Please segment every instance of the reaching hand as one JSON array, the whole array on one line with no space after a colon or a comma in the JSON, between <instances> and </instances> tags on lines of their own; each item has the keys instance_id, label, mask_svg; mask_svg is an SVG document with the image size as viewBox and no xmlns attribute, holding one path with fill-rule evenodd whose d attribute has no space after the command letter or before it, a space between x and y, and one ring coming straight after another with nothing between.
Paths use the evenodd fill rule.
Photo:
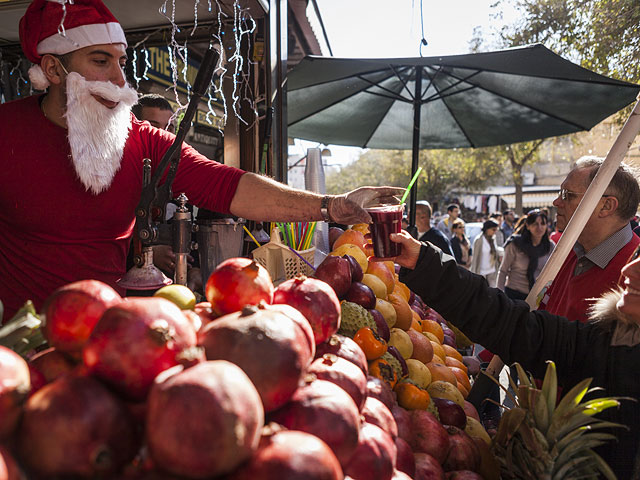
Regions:
<instances>
[{"instance_id":1,"label":"reaching hand","mask_svg":"<svg viewBox=\"0 0 640 480\"><path fill-rule=\"evenodd\" d=\"M371 216L362 208L386 202L391 203L398 203L398 199L393 196L403 195L405 189L398 187L361 187L357 189L342 195L331 197L328 207L328 212L331 219L337 223L348 225L360 223L371 223Z\"/></svg>"},{"instance_id":2,"label":"reaching hand","mask_svg":"<svg viewBox=\"0 0 640 480\"><path fill-rule=\"evenodd\" d=\"M401 229L401 232L397 234L391 234L390 237L391 241L402 244L401 254L395 258L395 262L401 266L411 269L413 269L417 262L422 244L411 236L407 231Z\"/></svg>"}]
</instances>

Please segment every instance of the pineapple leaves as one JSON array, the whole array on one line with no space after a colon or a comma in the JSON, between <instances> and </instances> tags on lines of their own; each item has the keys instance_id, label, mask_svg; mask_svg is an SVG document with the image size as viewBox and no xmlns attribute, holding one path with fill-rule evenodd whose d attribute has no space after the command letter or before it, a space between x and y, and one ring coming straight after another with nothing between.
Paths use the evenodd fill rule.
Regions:
<instances>
[{"instance_id":1,"label":"pineapple leaves","mask_svg":"<svg viewBox=\"0 0 640 480\"><path fill-rule=\"evenodd\" d=\"M555 408L557 400L557 375L554 361L547 361L547 369L544 378L542 388L542 396L546 399L548 412L553 412ZM546 430L542 433L546 434Z\"/></svg>"},{"instance_id":2,"label":"pineapple leaves","mask_svg":"<svg viewBox=\"0 0 640 480\"><path fill-rule=\"evenodd\" d=\"M537 389L532 378L528 376L519 364L515 364L520 380L520 385L516 386L510 377L510 381L517 398L513 408L505 412L492 443L492 449L501 467L502 479L529 479L554 480L604 477L613 480L615 476L609 466L592 449L617 439L610 430L614 428L627 428L623 425L598 419L596 415L609 408L618 406L628 397L606 397L591 399L581 403L587 394L592 394L601 388L589 389L592 379L584 379L567 392L557 406L557 374L554 362L548 362L542 389Z\"/></svg>"}]
</instances>

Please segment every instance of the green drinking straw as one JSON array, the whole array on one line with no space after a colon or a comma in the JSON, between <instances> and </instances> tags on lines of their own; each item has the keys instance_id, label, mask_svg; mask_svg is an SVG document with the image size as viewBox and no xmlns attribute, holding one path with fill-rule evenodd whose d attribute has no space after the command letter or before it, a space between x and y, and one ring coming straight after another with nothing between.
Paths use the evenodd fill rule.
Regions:
<instances>
[{"instance_id":1,"label":"green drinking straw","mask_svg":"<svg viewBox=\"0 0 640 480\"><path fill-rule=\"evenodd\" d=\"M400 202L400 205L404 203L410 191L410 190L416 181L418 177L422 170L422 167L419 167L415 173L408 186L404 193Z\"/></svg>"}]
</instances>

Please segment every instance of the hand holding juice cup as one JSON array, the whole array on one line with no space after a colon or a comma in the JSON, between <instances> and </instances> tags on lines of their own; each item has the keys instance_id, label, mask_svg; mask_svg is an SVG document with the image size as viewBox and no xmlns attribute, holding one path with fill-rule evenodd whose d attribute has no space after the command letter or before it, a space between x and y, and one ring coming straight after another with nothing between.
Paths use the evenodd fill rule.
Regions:
<instances>
[{"instance_id":1,"label":"hand holding juice cup","mask_svg":"<svg viewBox=\"0 0 640 480\"><path fill-rule=\"evenodd\" d=\"M371 217L370 231L373 245L374 256L380 259L391 259L401 254L401 244L392 242L389 237L391 233L399 233L401 230L401 224L404 207L404 202L399 204L384 204L372 206L365 208Z\"/></svg>"}]
</instances>

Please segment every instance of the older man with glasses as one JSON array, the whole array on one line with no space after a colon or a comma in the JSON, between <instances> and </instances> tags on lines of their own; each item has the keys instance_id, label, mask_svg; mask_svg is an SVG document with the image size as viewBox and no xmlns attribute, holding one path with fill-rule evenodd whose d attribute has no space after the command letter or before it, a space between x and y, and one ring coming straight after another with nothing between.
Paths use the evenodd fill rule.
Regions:
<instances>
[{"instance_id":1,"label":"older man with glasses","mask_svg":"<svg viewBox=\"0 0 640 480\"><path fill-rule=\"evenodd\" d=\"M640 243L640 238L631 230L630 221L636 213L640 199L640 190L636 174L629 166L622 164L618 169L583 230L577 241L542 300L539 308L555 314L582 321L587 321L587 312L594 299L606 292L617 287L621 270L632 253ZM604 159L598 157L586 156L579 159L562 184L558 197L553 203L557 210L557 229L563 231L577 208L589 185L595 176Z\"/></svg>"}]
</instances>

